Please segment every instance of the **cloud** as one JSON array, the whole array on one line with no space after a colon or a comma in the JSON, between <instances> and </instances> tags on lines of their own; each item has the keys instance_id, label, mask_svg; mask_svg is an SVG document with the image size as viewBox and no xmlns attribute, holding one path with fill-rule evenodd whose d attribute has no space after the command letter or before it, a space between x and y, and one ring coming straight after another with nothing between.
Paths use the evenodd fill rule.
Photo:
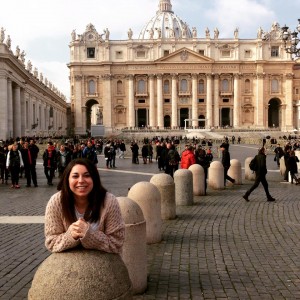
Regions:
<instances>
[{"instance_id":1,"label":"cloud","mask_svg":"<svg viewBox=\"0 0 300 300\"><path fill-rule=\"evenodd\" d=\"M209 19L211 23L215 22L215 27L219 27L218 28L220 32L220 37L232 38L234 29L237 27L241 30L240 31L244 36L242 37L250 37L254 38L256 35L257 29L261 26L266 29L269 29L272 23L275 19L275 14L273 10L268 6L268 1L263 4L253 0L233 0L229 1L219 0L215 0L212 7L205 12L205 16ZM242 36L240 33L240 38Z\"/></svg>"}]
</instances>

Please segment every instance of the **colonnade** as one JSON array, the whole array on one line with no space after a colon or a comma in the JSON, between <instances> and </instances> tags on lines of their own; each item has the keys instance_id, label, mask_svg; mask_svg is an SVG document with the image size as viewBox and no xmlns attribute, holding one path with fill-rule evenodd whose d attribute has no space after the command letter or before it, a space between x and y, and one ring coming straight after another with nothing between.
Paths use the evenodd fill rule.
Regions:
<instances>
[{"instance_id":1,"label":"colonnade","mask_svg":"<svg viewBox=\"0 0 300 300\"><path fill-rule=\"evenodd\" d=\"M43 95L32 87L25 84L21 84L6 75L0 75L0 126L1 130L0 135L0 139L6 139L19 137L36 135L37 136L46 136L56 134L60 131L64 133L67 126L66 107L61 107L52 103L52 99L48 96Z\"/></svg>"}]
</instances>

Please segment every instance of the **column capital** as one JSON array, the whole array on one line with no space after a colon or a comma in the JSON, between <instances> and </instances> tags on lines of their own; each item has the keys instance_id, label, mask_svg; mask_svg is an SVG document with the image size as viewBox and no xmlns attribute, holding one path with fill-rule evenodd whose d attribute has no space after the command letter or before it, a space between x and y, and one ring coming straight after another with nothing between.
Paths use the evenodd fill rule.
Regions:
<instances>
[{"instance_id":1,"label":"column capital","mask_svg":"<svg viewBox=\"0 0 300 300\"><path fill-rule=\"evenodd\" d=\"M162 79L163 75L164 74L156 74L157 79Z\"/></svg>"},{"instance_id":2,"label":"column capital","mask_svg":"<svg viewBox=\"0 0 300 300\"><path fill-rule=\"evenodd\" d=\"M134 75L130 74L129 74L125 76L127 80L133 80L134 79Z\"/></svg>"},{"instance_id":3,"label":"column capital","mask_svg":"<svg viewBox=\"0 0 300 300\"><path fill-rule=\"evenodd\" d=\"M81 81L83 77L82 75L75 75L74 77L75 81Z\"/></svg>"},{"instance_id":4,"label":"column capital","mask_svg":"<svg viewBox=\"0 0 300 300\"><path fill-rule=\"evenodd\" d=\"M266 74L264 73L256 73L257 80L258 79L264 79L266 76Z\"/></svg>"},{"instance_id":5,"label":"column capital","mask_svg":"<svg viewBox=\"0 0 300 300\"><path fill-rule=\"evenodd\" d=\"M207 73L204 75L208 78L206 79L212 79L213 75L212 73Z\"/></svg>"},{"instance_id":6,"label":"column capital","mask_svg":"<svg viewBox=\"0 0 300 300\"><path fill-rule=\"evenodd\" d=\"M294 73L287 73L285 74L286 78L287 79L293 79L294 77Z\"/></svg>"},{"instance_id":7,"label":"column capital","mask_svg":"<svg viewBox=\"0 0 300 300\"><path fill-rule=\"evenodd\" d=\"M103 78L101 79L107 80L111 80L113 78L112 74L105 74L101 76Z\"/></svg>"},{"instance_id":8,"label":"column capital","mask_svg":"<svg viewBox=\"0 0 300 300\"><path fill-rule=\"evenodd\" d=\"M172 73L170 74L172 78L173 79L177 79L178 77L178 73Z\"/></svg>"},{"instance_id":9,"label":"column capital","mask_svg":"<svg viewBox=\"0 0 300 300\"><path fill-rule=\"evenodd\" d=\"M198 74L196 73L192 73L191 75L192 79L197 79L198 78Z\"/></svg>"},{"instance_id":10,"label":"column capital","mask_svg":"<svg viewBox=\"0 0 300 300\"><path fill-rule=\"evenodd\" d=\"M154 79L155 78L155 74L148 74L148 78L150 79Z\"/></svg>"},{"instance_id":11,"label":"column capital","mask_svg":"<svg viewBox=\"0 0 300 300\"><path fill-rule=\"evenodd\" d=\"M220 74L216 73L214 73L213 76L215 80L219 79L220 78Z\"/></svg>"},{"instance_id":12,"label":"column capital","mask_svg":"<svg viewBox=\"0 0 300 300\"><path fill-rule=\"evenodd\" d=\"M242 75L241 73L234 73L233 75L234 79L238 79L237 80L241 79Z\"/></svg>"}]
</instances>

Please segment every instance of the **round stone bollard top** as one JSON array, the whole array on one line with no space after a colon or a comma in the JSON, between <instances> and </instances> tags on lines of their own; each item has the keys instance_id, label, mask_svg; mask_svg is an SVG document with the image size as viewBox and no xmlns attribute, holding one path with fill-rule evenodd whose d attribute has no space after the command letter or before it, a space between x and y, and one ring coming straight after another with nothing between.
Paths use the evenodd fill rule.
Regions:
<instances>
[{"instance_id":1,"label":"round stone bollard top","mask_svg":"<svg viewBox=\"0 0 300 300\"><path fill-rule=\"evenodd\" d=\"M156 186L163 186L174 185L174 181L172 177L170 175L166 174L155 174L157 175L153 175L150 181L150 183L154 184Z\"/></svg>"},{"instance_id":2,"label":"round stone bollard top","mask_svg":"<svg viewBox=\"0 0 300 300\"><path fill-rule=\"evenodd\" d=\"M122 216L124 221L126 225L135 224L139 224L145 222L145 219L142 210L138 204L134 201L131 199L127 197L117 197L118 202L120 207Z\"/></svg>"},{"instance_id":3,"label":"round stone bollard top","mask_svg":"<svg viewBox=\"0 0 300 300\"><path fill-rule=\"evenodd\" d=\"M231 166L236 167L241 167L241 162L239 160L235 159L231 159L230 162Z\"/></svg>"},{"instance_id":4,"label":"round stone bollard top","mask_svg":"<svg viewBox=\"0 0 300 300\"><path fill-rule=\"evenodd\" d=\"M101 299L106 300L117 299L119 300L132 299L131 283L127 269L120 255L95 250L77 249L51 254L39 267L34 276L28 295L28 300L55 300L59 299L66 300L80 299L91 300L97 300Z\"/></svg>"}]
</instances>

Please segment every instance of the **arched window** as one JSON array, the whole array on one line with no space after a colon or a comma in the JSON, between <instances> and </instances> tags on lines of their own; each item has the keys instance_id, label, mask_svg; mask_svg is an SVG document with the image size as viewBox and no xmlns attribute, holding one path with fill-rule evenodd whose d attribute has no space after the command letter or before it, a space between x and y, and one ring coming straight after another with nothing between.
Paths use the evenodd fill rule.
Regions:
<instances>
[{"instance_id":1,"label":"arched window","mask_svg":"<svg viewBox=\"0 0 300 300\"><path fill-rule=\"evenodd\" d=\"M169 94L170 92L170 85L169 80L165 80L164 83L164 92L165 94Z\"/></svg>"},{"instance_id":2,"label":"arched window","mask_svg":"<svg viewBox=\"0 0 300 300\"><path fill-rule=\"evenodd\" d=\"M123 83L120 79L118 82L117 80L117 94L122 94L123 92Z\"/></svg>"},{"instance_id":3,"label":"arched window","mask_svg":"<svg viewBox=\"0 0 300 300\"><path fill-rule=\"evenodd\" d=\"M228 92L229 90L229 84L228 79L223 79L222 82L222 91L224 92Z\"/></svg>"},{"instance_id":4,"label":"arched window","mask_svg":"<svg viewBox=\"0 0 300 300\"><path fill-rule=\"evenodd\" d=\"M138 83L138 93L140 94L144 94L145 92L145 81L143 80L139 80Z\"/></svg>"},{"instance_id":5,"label":"arched window","mask_svg":"<svg viewBox=\"0 0 300 300\"><path fill-rule=\"evenodd\" d=\"M88 83L88 93L91 94L95 94L95 84L94 80L90 80Z\"/></svg>"},{"instance_id":6,"label":"arched window","mask_svg":"<svg viewBox=\"0 0 300 300\"><path fill-rule=\"evenodd\" d=\"M187 80L186 79L182 79L181 81L180 90L182 92L187 92Z\"/></svg>"},{"instance_id":7,"label":"arched window","mask_svg":"<svg viewBox=\"0 0 300 300\"><path fill-rule=\"evenodd\" d=\"M199 94L203 94L204 92L204 80L200 79L202 80L199 80L198 87L198 92Z\"/></svg>"},{"instance_id":8,"label":"arched window","mask_svg":"<svg viewBox=\"0 0 300 300\"><path fill-rule=\"evenodd\" d=\"M271 84L271 92L273 93L277 93L279 92L279 88L278 81L277 79L272 79Z\"/></svg>"},{"instance_id":9,"label":"arched window","mask_svg":"<svg viewBox=\"0 0 300 300\"><path fill-rule=\"evenodd\" d=\"M249 93L250 91L250 81L251 80L247 79L245 81L245 93Z\"/></svg>"}]
</instances>

